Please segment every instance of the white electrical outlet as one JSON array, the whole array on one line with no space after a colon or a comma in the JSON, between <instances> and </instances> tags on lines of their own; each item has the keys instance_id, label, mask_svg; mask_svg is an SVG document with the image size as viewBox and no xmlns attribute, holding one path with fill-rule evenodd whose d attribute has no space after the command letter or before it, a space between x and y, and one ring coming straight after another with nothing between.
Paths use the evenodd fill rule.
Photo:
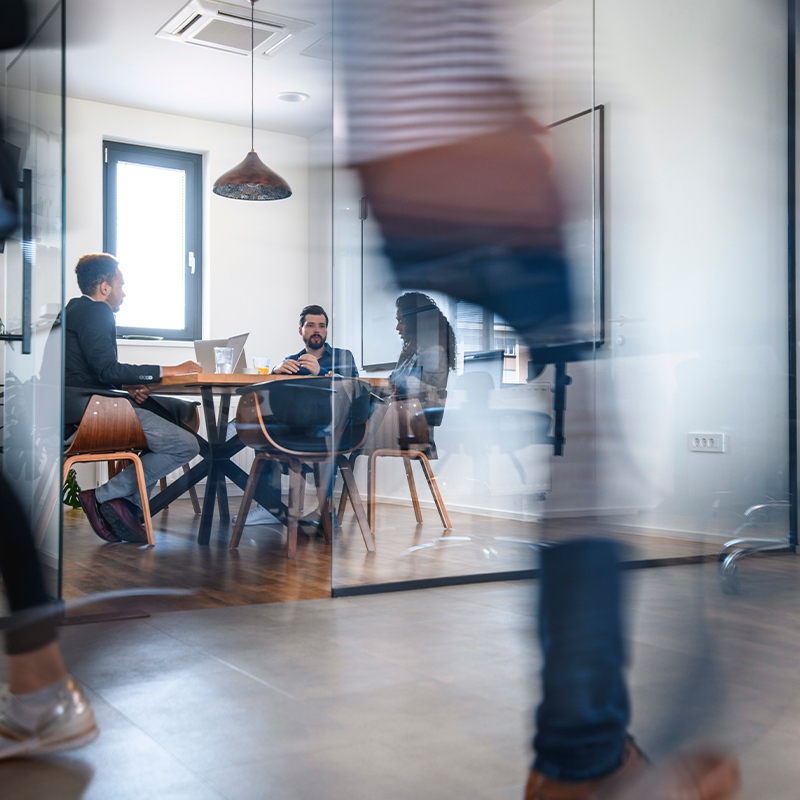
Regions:
<instances>
[{"instance_id":1,"label":"white electrical outlet","mask_svg":"<svg viewBox=\"0 0 800 800\"><path fill-rule=\"evenodd\" d=\"M688 433L688 444L690 452L720 453L724 453L726 446L726 438L724 434L720 433Z\"/></svg>"}]
</instances>

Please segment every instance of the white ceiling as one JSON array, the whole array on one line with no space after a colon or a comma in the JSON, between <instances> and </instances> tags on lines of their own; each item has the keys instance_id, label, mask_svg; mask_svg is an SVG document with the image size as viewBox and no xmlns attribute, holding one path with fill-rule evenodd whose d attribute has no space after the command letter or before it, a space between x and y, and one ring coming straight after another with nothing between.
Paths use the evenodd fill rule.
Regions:
<instances>
[{"instance_id":1,"label":"white ceiling","mask_svg":"<svg viewBox=\"0 0 800 800\"><path fill-rule=\"evenodd\" d=\"M186 0L71 0L66 4L67 22L66 78L67 96L216 121L250 126L250 60L245 57L195 45L181 44L155 37L156 31L186 4ZM314 23L267 60L255 59L255 127L309 137L331 123L331 62L299 53L331 32L330 0L258 0L255 12L270 12ZM288 91L305 92L311 99L301 103L286 103L278 99L278 93ZM231 4L251 10L248 0L226 0Z\"/></svg>"}]
</instances>

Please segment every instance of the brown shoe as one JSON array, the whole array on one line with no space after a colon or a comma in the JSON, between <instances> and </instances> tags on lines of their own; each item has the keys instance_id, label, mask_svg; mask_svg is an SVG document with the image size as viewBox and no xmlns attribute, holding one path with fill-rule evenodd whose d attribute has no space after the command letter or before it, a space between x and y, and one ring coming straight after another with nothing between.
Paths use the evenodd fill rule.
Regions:
<instances>
[{"instance_id":1,"label":"brown shoe","mask_svg":"<svg viewBox=\"0 0 800 800\"><path fill-rule=\"evenodd\" d=\"M95 495L95 489L81 491L78 496L79 502L91 525L95 533L102 539L108 542L117 543L122 540L114 534L110 527L100 513L99 507Z\"/></svg>"},{"instance_id":2,"label":"brown shoe","mask_svg":"<svg viewBox=\"0 0 800 800\"><path fill-rule=\"evenodd\" d=\"M550 779L535 770L531 770L524 800L601 800L617 797L617 793L632 783L646 771L649 763L644 755L629 737L625 742L620 766L612 773L602 778L579 782L569 782Z\"/></svg>"},{"instance_id":3,"label":"brown shoe","mask_svg":"<svg viewBox=\"0 0 800 800\"><path fill-rule=\"evenodd\" d=\"M614 773L597 780L575 783L551 780L532 769L524 800L727 800L735 796L741 786L741 778L737 759L732 755L719 752L707 751L690 752L678 754L658 769L650 768L641 752L628 740L624 751L622 764Z\"/></svg>"},{"instance_id":4,"label":"brown shoe","mask_svg":"<svg viewBox=\"0 0 800 800\"><path fill-rule=\"evenodd\" d=\"M100 507L100 513L115 534L121 539L131 543L148 543L146 530L138 519L138 508L132 503L123 498L116 498L103 503Z\"/></svg>"}]
</instances>

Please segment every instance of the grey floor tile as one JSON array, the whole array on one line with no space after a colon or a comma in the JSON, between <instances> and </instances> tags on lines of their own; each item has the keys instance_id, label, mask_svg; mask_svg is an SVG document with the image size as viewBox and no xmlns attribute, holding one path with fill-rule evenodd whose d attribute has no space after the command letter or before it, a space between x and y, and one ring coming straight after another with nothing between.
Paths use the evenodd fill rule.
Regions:
<instances>
[{"instance_id":1,"label":"grey floor tile","mask_svg":"<svg viewBox=\"0 0 800 800\"><path fill-rule=\"evenodd\" d=\"M171 800L220 800L222 795L194 773L139 728L89 690L89 695L101 733L98 739L81 749L62 754L30 759L22 759L0 763L0 798L18 800L139 800L145 797L167 798Z\"/></svg>"},{"instance_id":2,"label":"grey floor tile","mask_svg":"<svg viewBox=\"0 0 800 800\"><path fill-rule=\"evenodd\" d=\"M422 759L400 753L395 748L381 743L369 742L359 747L340 747L315 751L306 755L271 759L208 773L203 776L212 785L224 791L229 800L307 800L312 797L330 800L408 800L467 797L472 791L468 776L459 775L433 753L427 753Z\"/></svg>"}]
</instances>

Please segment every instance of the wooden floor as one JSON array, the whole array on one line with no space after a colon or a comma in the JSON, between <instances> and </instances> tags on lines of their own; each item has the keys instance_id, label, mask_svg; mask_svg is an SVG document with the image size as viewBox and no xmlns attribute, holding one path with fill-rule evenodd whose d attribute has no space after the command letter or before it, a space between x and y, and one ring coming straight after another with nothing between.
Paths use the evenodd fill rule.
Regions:
<instances>
[{"instance_id":1,"label":"wooden floor","mask_svg":"<svg viewBox=\"0 0 800 800\"><path fill-rule=\"evenodd\" d=\"M416 525L411 507L383 504L378 506L374 554L367 553L352 511L348 511L331 547L315 534L298 536L297 558L285 559L285 529L281 526L246 526L238 551L227 549L233 523L214 522L209 547L199 547L196 540L199 521L188 500L180 500L154 518L156 547L104 543L95 536L82 512L64 509L64 565L62 593L65 600L106 591L147 588L180 588L195 592L187 597L149 597L126 601L126 606L150 612L245 605L330 597L331 589L432 578L506 572L535 566L534 543L541 539L554 540L577 535L606 535L624 543L626 560L687 558L717 553L720 545L682 540L588 518L555 520L542 524L451 513L452 531L443 531L435 510L423 509L424 524Z\"/></svg>"}]
</instances>

